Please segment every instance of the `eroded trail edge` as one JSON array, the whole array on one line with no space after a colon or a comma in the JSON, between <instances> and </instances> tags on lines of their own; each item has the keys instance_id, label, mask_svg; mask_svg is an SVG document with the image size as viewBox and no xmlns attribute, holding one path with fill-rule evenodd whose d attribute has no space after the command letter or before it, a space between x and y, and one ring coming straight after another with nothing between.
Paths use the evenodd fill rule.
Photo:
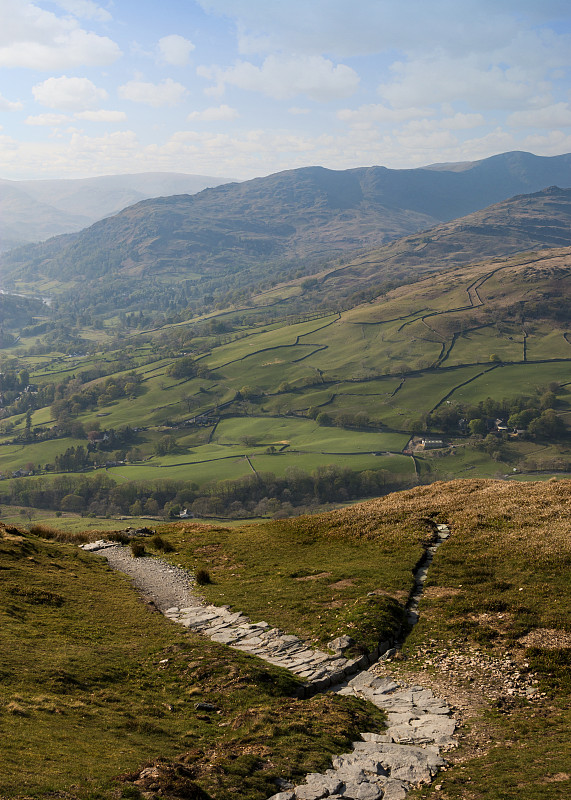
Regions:
<instances>
[{"instance_id":1,"label":"eroded trail edge","mask_svg":"<svg viewBox=\"0 0 571 800\"><path fill-rule=\"evenodd\" d=\"M331 644L338 649L333 653L313 649L297 637L286 633L264 621L253 623L248 617L225 606L206 605L195 592L192 575L158 558L133 558L128 548L108 542L97 542L83 547L105 556L111 566L129 575L142 594L170 619L213 640L258 657L272 664L286 668L305 681L299 695L306 696L328 689L340 695L356 696L373 703L387 713L388 726L382 734L363 731L360 741L353 743L353 751L335 757L327 772L307 774L304 784L294 786L286 781L280 781L280 791L270 800L319 800L323 798L354 800L403 800L410 788L430 782L445 762L440 750L455 746L454 732L456 725L449 707L426 688L401 684L391 677L375 675L375 662L391 656L404 640L406 633L397 642L381 642L372 653L353 660L343 657L343 637ZM414 586L406 606L408 622L411 627L418 621L418 608L428 570L437 549L450 534L448 525L438 524L435 536L414 571Z\"/></svg>"}]
</instances>

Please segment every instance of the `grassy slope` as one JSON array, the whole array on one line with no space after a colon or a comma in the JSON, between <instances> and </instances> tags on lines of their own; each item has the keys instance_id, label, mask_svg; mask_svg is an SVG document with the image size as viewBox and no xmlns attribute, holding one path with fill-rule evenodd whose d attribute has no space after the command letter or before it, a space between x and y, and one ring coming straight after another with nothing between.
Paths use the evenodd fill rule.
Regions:
<instances>
[{"instance_id":1,"label":"grassy slope","mask_svg":"<svg viewBox=\"0 0 571 800\"><path fill-rule=\"evenodd\" d=\"M271 794L273 777L300 774L325 767L328 753L340 752L363 725L379 728L381 715L363 705L322 697L304 703L290 698L296 682L279 670L195 636L188 635L143 604L121 576L111 573L101 559L80 552L76 546L47 542L30 535L18 535L0 527L0 603L0 731L4 745L0 771L1 798L44 798L63 795L68 799L118 797L121 791L117 776L135 770L147 761L187 751L186 777L180 770L170 783L179 787L171 796L188 797L192 778L216 798L232 797L238 786L242 798L260 798ZM199 713L194 705L202 700L218 706L220 714Z\"/></svg>"},{"instance_id":2,"label":"grassy slope","mask_svg":"<svg viewBox=\"0 0 571 800\"><path fill-rule=\"evenodd\" d=\"M390 666L405 680L434 686L456 706L467 691L471 700L463 714L463 742L458 752L449 755L454 767L429 789L425 787L412 797L433 797L439 800L517 800L523 791L526 797L543 800L568 797L571 753L566 735L571 720L569 671L571 651L570 577L571 557L571 485L568 480L513 485L505 482L468 480L422 487L321 516L237 531L188 529L188 563L211 568L215 581L207 593L212 600L246 606L251 614L286 613L292 627L323 641L323 628L333 629L334 619L343 620L356 607L355 592L371 590L370 577L395 596L395 579L406 587L411 556L402 544L421 539L427 517L450 524L453 537L436 553L420 608L421 620L405 644L405 659ZM522 673L533 672L545 696L529 701L491 692L478 670L508 656ZM449 670L449 655L476 658L469 674ZM312 612L297 620L296 581L303 592L303 606ZM314 538L317 532L324 531L333 546L320 553ZM344 554L344 546L361 542L353 559ZM291 578L303 564L309 579ZM258 546L247 548L248 538Z\"/></svg>"},{"instance_id":3,"label":"grassy slope","mask_svg":"<svg viewBox=\"0 0 571 800\"><path fill-rule=\"evenodd\" d=\"M532 391L537 385L571 381L571 360L571 350L563 325L541 320L524 323L527 335L527 362L523 361L523 327L513 319L504 321L505 308L565 290L571 256L568 248L462 267L395 290L384 297L337 315L292 325L255 329L241 339L214 347L199 360L213 371L212 377L179 381L165 375L170 358L146 366L140 360L152 353L148 345L133 350L134 364L144 379L139 395L78 415L88 430L94 423L115 428L127 424L149 427L136 444L144 455L151 455L157 441L167 432L160 427L166 420L177 422L228 401L246 386L258 396L249 401L236 401L223 412L228 416L212 434L212 443L227 450L220 455L244 455L243 437L250 437L246 453L262 458L267 446L277 441L288 445L269 468L282 475L291 464L311 470L317 465L331 463L335 453L364 453L346 462L356 469L372 468L370 452L401 449L419 419L449 396L452 401L471 402L491 396L498 399ZM174 431L182 448L176 458L159 458L119 472L117 480L156 479L156 465L169 466L169 477L198 481L244 475L249 468L242 459L219 461L205 441L210 432ZM8 473L28 462L45 463L72 444L67 438L47 444L0 448L0 469ZM377 432L318 428L310 420L285 418L287 414L305 415L312 409L333 415L367 413ZM94 359L56 361L32 373L32 381L55 380L89 366ZM506 467L476 456L471 466L483 477L506 471ZM49 408L34 412L33 424L49 423ZM509 363L488 373L492 353ZM558 400L563 414L570 406L565 391ZM193 468L188 462L210 461L208 468ZM436 469L436 475L458 474L450 461L451 473ZM378 432L381 424L400 433ZM22 429L25 419L20 414L16 429ZM0 437L0 443L9 441L11 435ZM535 363L539 359L553 360L546 364Z\"/></svg>"},{"instance_id":4,"label":"grassy slope","mask_svg":"<svg viewBox=\"0 0 571 800\"><path fill-rule=\"evenodd\" d=\"M569 671L571 654L571 615L569 609L571 562L571 484L566 480L514 485L504 483L473 481L439 484L407 494L409 512L428 504L452 525L452 537L437 553L429 575L420 609L421 619L404 648L408 659L400 663L399 674L407 680L436 686L457 705L464 706L463 744L451 758L454 768L439 778L438 785L412 795L447 800L514 800L522 796L544 800L568 797L571 754L567 733L571 720ZM478 673L487 658L499 660L507 656L524 675L530 670L535 673L545 697L530 702L491 691L485 675ZM474 660L470 671L450 669L450 654Z\"/></svg>"},{"instance_id":5,"label":"grassy slope","mask_svg":"<svg viewBox=\"0 0 571 800\"><path fill-rule=\"evenodd\" d=\"M185 523L176 524L173 539L177 549L176 561L192 569L206 568L214 583L204 587L204 594L211 602L228 604L254 617L263 617L268 622L323 645L349 629L358 647L371 649L382 639L389 638L400 622L402 610L394 604L405 602L413 585L412 570L422 553L422 542L430 539L433 532L421 516L401 519L392 526L380 525L369 519L362 506L355 506L355 525L343 522L340 526L330 514L234 528L208 527Z\"/></svg>"},{"instance_id":6,"label":"grassy slope","mask_svg":"<svg viewBox=\"0 0 571 800\"><path fill-rule=\"evenodd\" d=\"M567 796L570 753L564 733L569 724L569 659L571 636L569 595L571 484L567 480L515 485L496 481L465 480L422 487L326 514L234 529L183 524L164 528L176 549L175 562L209 569L215 581L204 590L208 600L226 603L319 642L346 631L364 645L388 631L411 587L411 570L430 531L428 520L448 522L453 535L436 553L420 609L421 620L405 644L404 658L389 667L405 680L430 685L452 701L465 695L461 749L448 755L453 767L417 794L442 800L515 800L523 795L534 800L553 800ZM2 676L0 722L5 756L0 772L0 797L39 797L64 790L67 799L118 796L114 777L164 755L162 784L167 798L183 797L181 764L198 784L218 798L268 796L272 777L323 767L328 753L342 750L356 729L378 725L378 716L327 697L303 703L286 697L292 687L278 670L258 666L260 662L181 632L137 600L125 581L109 572L102 562L70 546L4 531L0 543L2 614L0 660ZM524 675L532 669L544 694L531 701L490 692L480 665L508 656ZM197 699L216 703L223 712L207 721L193 709ZM450 657L473 659L470 675L449 668Z\"/></svg>"}]
</instances>

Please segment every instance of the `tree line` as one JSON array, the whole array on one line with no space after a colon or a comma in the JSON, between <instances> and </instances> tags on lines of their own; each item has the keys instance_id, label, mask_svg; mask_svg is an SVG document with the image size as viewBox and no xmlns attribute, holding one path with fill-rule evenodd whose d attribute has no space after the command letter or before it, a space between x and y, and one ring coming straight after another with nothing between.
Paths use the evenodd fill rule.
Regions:
<instances>
[{"instance_id":1,"label":"tree line","mask_svg":"<svg viewBox=\"0 0 571 800\"><path fill-rule=\"evenodd\" d=\"M382 469L359 472L335 465L319 466L312 473L290 466L282 478L268 472L251 475L234 480L213 481L200 487L189 481L130 482L118 484L103 471L81 475L73 474L14 479L0 483L0 503L63 511L74 511L96 516L143 515L177 518L184 509L197 516L214 516L232 518L245 518L258 516L285 517L314 511L330 504L377 496L414 485L416 478L396 475ZM82 447L66 454L67 459L74 467L86 454Z\"/></svg>"}]
</instances>

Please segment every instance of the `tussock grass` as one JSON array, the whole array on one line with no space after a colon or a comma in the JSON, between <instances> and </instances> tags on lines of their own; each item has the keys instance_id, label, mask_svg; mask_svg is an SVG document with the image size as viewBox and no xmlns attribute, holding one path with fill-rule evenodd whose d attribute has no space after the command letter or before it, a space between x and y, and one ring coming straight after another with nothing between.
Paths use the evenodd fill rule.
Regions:
<instances>
[{"instance_id":1,"label":"tussock grass","mask_svg":"<svg viewBox=\"0 0 571 800\"><path fill-rule=\"evenodd\" d=\"M209 571L203 568L198 568L195 573L195 577L196 583L200 586L205 586L212 583L212 580Z\"/></svg>"},{"instance_id":2,"label":"tussock grass","mask_svg":"<svg viewBox=\"0 0 571 800\"><path fill-rule=\"evenodd\" d=\"M138 558L142 557L146 555L146 550L145 545L143 542L136 540L132 540L129 545L133 557Z\"/></svg>"}]
</instances>

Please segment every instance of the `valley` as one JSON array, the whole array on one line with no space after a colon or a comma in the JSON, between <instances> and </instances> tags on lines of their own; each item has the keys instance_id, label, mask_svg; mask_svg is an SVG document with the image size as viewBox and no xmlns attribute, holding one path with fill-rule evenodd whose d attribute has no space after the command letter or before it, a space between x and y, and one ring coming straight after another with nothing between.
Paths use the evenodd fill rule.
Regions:
<instances>
[{"instance_id":1,"label":"valley","mask_svg":"<svg viewBox=\"0 0 571 800\"><path fill-rule=\"evenodd\" d=\"M515 799L560 800L568 787L569 651L568 587L571 444L571 334L569 320L571 190L544 181L568 168L567 156L552 162L515 153L461 167L418 170L298 170L184 196L143 201L78 233L11 250L1 259L0 408L0 725L8 770L0 771L1 800L122 800L210 800L324 797L323 774L369 748L384 764L374 780L349 773L359 797L449 800ZM450 747L405 781L400 749L418 745ZM160 575L138 591L88 547L104 539L113 546L115 565L131 575ZM192 608L165 609L162 599L176 578L193 588ZM434 708L445 720L425 738ZM327 691L341 665L348 681ZM338 654L334 640L347 635L351 642Z\"/></svg>"},{"instance_id":2,"label":"valley","mask_svg":"<svg viewBox=\"0 0 571 800\"><path fill-rule=\"evenodd\" d=\"M25 506L27 496L54 510L65 495L78 495L78 509L100 515L112 494L115 513L148 507L156 513L193 505L204 516L234 514L250 516L265 497L272 514L291 513L295 507L356 498L380 490L458 476L552 473L569 469L568 423L570 419L571 353L565 311L568 300L558 289L569 285L571 248L539 251L440 271L343 312L315 315L306 321L287 320L247 326L240 309L138 333L125 330L119 351L104 327L93 355L27 355L16 362L33 390L21 392L4 414L0 444L0 469L5 479L24 472L17 482L0 484L2 501ZM38 501L55 480L69 488L58 500ZM290 498L296 471L309 480L304 493ZM417 444L430 435L440 441L434 450L407 447L412 437ZM329 489L316 490L317 470L328 474ZM528 408L526 421L508 420ZM98 474L94 491L87 490L91 474ZM34 340L19 338L22 350ZM105 342L105 357L96 351Z\"/></svg>"}]
</instances>

